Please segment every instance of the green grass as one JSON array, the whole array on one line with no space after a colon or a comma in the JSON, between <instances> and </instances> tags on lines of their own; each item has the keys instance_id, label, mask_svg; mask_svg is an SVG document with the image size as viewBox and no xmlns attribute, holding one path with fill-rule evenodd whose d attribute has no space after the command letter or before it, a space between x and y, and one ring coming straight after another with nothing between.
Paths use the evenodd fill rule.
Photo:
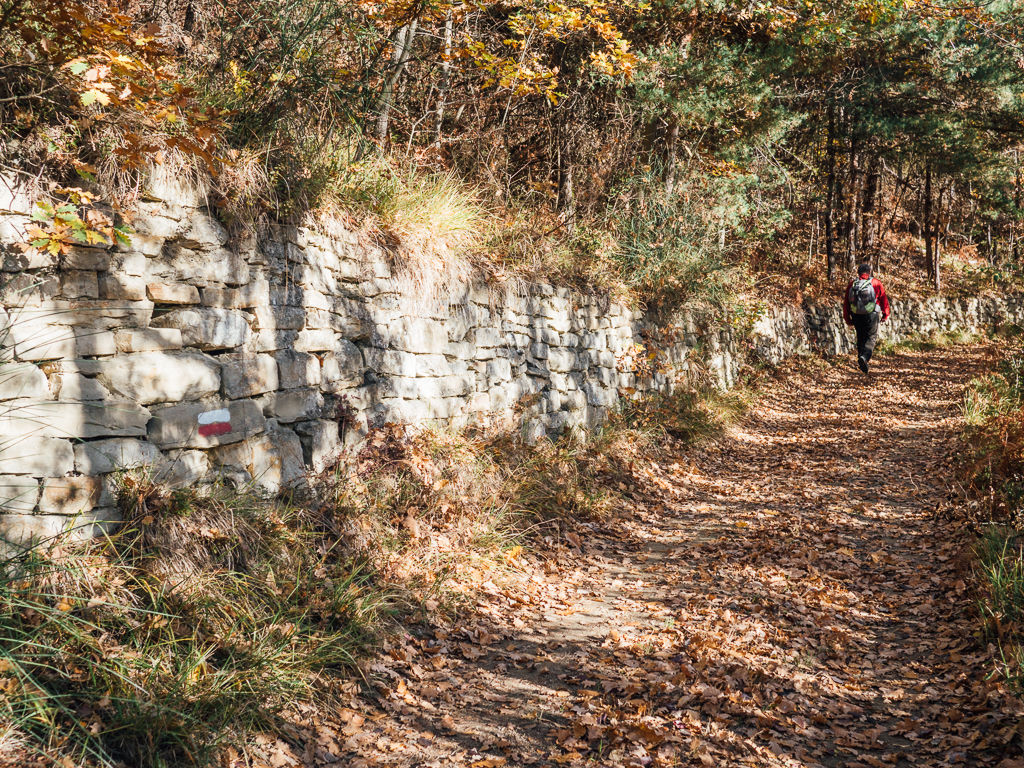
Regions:
<instances>
[{"instance_id":1,"label":"green grass","mask_svg":"<svg viewBox=\"0 0 1024 768\"><path fill-rule=\"evenodd\" d=\"M1019 691L1024 691L1024 650L1022 646L1021 621L1024 615L1024 543L1014 526L996 525L985 530L974 546L975 574L980 587L977 605L982 621L981 637L998 647L1000 652L999 672Z\"/></svg>"},{"instance_id":2,"label":"green grass","mask_svg":"<svg viewBox=\"0 0 1024 768\"><path fill-rule=\"evenodd\" d=\"M35 751L105 766L124 765L162 767L209 764L225 741L253 730L274 730L281 708L320 695L331 676L349 676L358 657L370 646L390 600L371 573L348 559L321 521L296 508L274 504L221 488L202 494L192 491L166 492L130 474L124 478L122 498L128 522L116 536L76 548L41 548L0 564L0 685L7 692L0 705L0 719Z\"/></svg>"},{"instance_id":3,"label":"green grass","mask_svg":"<svg viewBox=\"0 0 1024 768\"><path fill-rule=\"evenodd\" d=\"M722 436L728 427L747 412L750 406L751 393L742 389L723 391L713 388L700 388L681 387L671 394L659 394L636 401L625 401L621 411L623 423L630 428L640 430L651 430L656 437L667 435L687 443L694 443Z\"/></svg>"},{"instance_id":4,"label":"green grass","mask_svg":"<svg viewBox=\"0 0 1024 768\"><path fill-rule=\"evenodd\" d=\"M951 346L971 343L977 340L977 335L960 329L948 331L936 332L930 334L914 336L897 341L886 338L881 338L875 350L875 355L892 355L909 352L925 352Z\"/></svg>"}]
</instances>

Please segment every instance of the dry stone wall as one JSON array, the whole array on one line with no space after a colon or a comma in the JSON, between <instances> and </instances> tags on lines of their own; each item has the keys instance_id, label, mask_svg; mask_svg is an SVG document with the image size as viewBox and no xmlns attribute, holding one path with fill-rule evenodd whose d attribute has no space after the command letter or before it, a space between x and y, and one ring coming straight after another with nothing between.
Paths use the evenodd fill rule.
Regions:
<instances>
[{"instance_id":1,"label":"dry stone wall","mask_svg":"<svg viewBox=\"0 0 1024 768\"><path fill-rule=\"evenodd\" d=\"M349 233L280 226L265 237L233 242L199 194L157 179L141 209L129 247L73 249L61 259L9 247L23 239L32 201L0 184L0 245L5 245L0 283L0 538L16 548L70 530L82 538L108 530L119 521L112 479L117 470L145 467L159 481L179 487L223 478L273 492L304 480L359 444L370 428L387 423L479 425L520 430L526 440L601 423L621 398L670 389L677 377L701 371L723 387L732 386L741 356L754 354L773 362L816 345L830 352L846 351L850 342L835 308L782 309L761 320L742 350L728 325L685 316L661 322L623 305L547 285L516 295L477 285L463 285L440 296L427 296L395 269L388 251ZM1020 313L1018 305L897 305L893 329L901 333L960 323L978 325Z\"/></svg>"},{"instance_id":2,"label":"dry stone wall","mask_svg":"<svg viewBox=\"0 0 1024 768\"><path fill-rule=\"evenodd\" d=\"M661 326L628 307L544 285L520 296L469 283L439 297L426 296L394 269L389 252L342 230L330 236L309 228L279 227L265 237L236 243L196 195L167 182L156 184L141 211L129 247L74 248L62 259L5 247L0 297L0 536L22 546L71 528L84 537L106 530L118 520L112 478L119 469L146 467L159 480L178 487L221 478L274 491L303 481L308 470L319 471L359 444L370 428L387 423L479 425L520 430L527 439L602 422L621 395L663 390L696 359L726 387L735 376L734 343L729 330L701 330L691 318ZM0 237L8 246L23 239L31 201L11 194L0 202Z\"/></svg>"}]
</instances>

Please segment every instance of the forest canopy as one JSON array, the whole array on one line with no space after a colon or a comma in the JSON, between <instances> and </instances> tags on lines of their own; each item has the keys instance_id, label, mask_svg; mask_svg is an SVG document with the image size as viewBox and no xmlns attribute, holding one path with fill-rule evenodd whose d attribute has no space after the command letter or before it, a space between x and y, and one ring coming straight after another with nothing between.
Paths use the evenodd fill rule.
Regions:
<instances>
[{"instance_id":1,"label":"forest canopy","mask_svg":"<svg viewBox=\"0 0 1024 768\"><path fill-rule=\"evenodd\" d=\"M1024 9L1019 2L765 2L629 0L510 0L503 2L308 0L166 0L121 3L8 0L0 3L0 157L7 168L72 184L84 177L103 186L130 220L138 177L147 165L183 159L209 178L223 218L259 222L300 219L315 209L338 208L388 224L399 192L416 175L460 184L490 220L504 222L475 249L494 264L539 264L594 283L603 276L649 297L684 299L696 289L713 302L735 288L737 268L786 273L797 287L837 279L861 260L917 275L941 291L945 253L957 253L979 275L1015 274L1022 250L1022 151L1024 147Z\"/></svg>"}]
</instances>

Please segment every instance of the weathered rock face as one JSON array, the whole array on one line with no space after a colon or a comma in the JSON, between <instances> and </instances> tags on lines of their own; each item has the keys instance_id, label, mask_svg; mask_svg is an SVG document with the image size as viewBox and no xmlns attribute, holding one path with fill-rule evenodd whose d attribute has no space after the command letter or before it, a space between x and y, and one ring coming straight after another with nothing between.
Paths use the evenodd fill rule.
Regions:
<instances>
[{"instance_id":1,"label":"weathered rock face","mask_svg":"<svg viewBox=\"0 0 1024 768\"><path fill-rule=\"evenodd\" d=\"M19 546L73 529L77 537L108 529L118 518L109 489L111 473L140 468L176 488L224 477L254 483L270 492L304 481L305 470L321 471L359 444L370 427L390 422L494 425L517 429L532 439L602 422L622 398L669 390L696 360L724 388L732 385L740 359L730 326L687 315L657 322L625 306L543 285L521 296L469 285L435 298L403 294L384 253L345 233L335 239L309 229L279 226L263 240L234 243L200 198L165 180L158 182L167 203L145 202L130 246L72 249L60 266L46 254L6 251L0 265L0 536ZM834 354L849 351L852 339L836 306L778 308L757 322L746 351L772 362L813 347ZM881 328L887 337L1024 320L1024 303L988 300L895 303L892 319ZM0 245L24 239L25 210L0 211Z\"/></svg>"}]
</instances>

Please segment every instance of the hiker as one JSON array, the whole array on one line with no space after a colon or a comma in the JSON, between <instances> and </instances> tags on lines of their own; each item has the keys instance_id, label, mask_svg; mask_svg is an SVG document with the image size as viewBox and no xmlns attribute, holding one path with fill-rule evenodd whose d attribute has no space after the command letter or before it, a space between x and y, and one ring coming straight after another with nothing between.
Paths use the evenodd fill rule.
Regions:
<instances>
[{"instance_id":1,"label":"hiker","mask_svg":"<svg viewBox=\"0 0 1024 768\"><path fill-rule=\"evenodd\" d=\"M885 321L890 315L890 304L884 288L880 281L872 276L872 267L865 262L858 267L858 278L850 281L844 296L843 313L845 323L856 329L858 362L859 367L864 373L868 373L870 360L878 339L879 323Z\"/></svg>"}]
</instances>

